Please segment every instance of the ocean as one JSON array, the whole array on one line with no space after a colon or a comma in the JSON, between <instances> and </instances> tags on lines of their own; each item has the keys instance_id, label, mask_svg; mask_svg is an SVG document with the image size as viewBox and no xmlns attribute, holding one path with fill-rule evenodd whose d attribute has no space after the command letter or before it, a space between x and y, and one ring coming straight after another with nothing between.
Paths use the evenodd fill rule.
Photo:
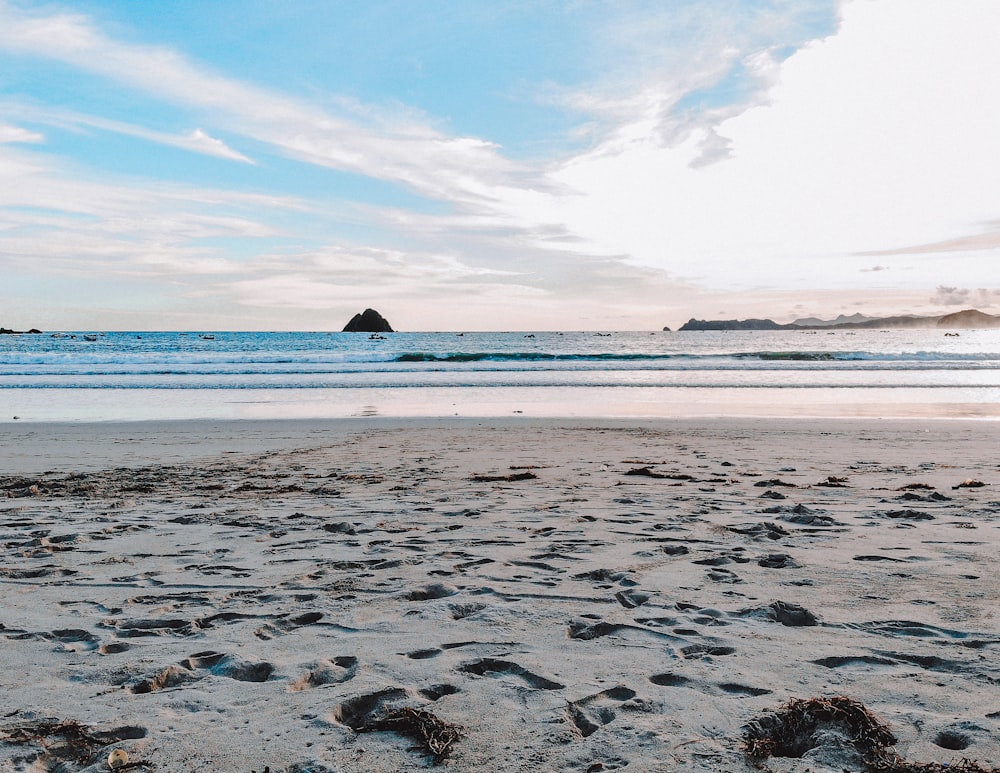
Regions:
<instances>
[{"instance_id":1,"label":"ocean","mask_svg":"<svg viewBox=\"0 0 1000 773\"><path fill-rule=\"evenodd\" d=\"M367 334L267 332L127 332L0 335L0 421L121 421L158 419L321 418L361 416L552 416L556 417L771 416L963 417L1000 418L1000 330L945 332L937 330L818 330L814 331L393 333L371 336Z\"/></svg>"}]
</instances>

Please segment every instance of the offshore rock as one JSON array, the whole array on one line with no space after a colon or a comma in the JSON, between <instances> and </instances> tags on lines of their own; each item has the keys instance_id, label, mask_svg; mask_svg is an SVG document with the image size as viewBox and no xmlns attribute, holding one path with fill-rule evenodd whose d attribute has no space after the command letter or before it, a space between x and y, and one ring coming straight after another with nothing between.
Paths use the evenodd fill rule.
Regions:
<instances>
[{"instance_id":1,"label":"offshore rock","mask_svg":"<svg viewBox=\"0 0 1000 773\"><path fill-rule=\"evenodd\" d=\"M342 332L356 332L379 333L394 332L388 321L375 310L368 308L362 313L356 314L344 328Z\"/></svg>"}]
</instances>

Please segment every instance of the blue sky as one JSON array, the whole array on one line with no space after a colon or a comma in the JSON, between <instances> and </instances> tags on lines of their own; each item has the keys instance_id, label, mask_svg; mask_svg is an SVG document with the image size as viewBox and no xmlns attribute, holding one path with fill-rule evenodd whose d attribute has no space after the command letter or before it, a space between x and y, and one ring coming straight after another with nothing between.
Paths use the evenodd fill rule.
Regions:
<instances>
[{"instance_id":1,"label":"blue sky","mask_svg":"<svg viewBox=\"0 0 1000 773\"><path fill-rule=\"evenodd\" d=\"M0 322L13 327L133 329L337 329L361 307L378 307L399 329L654 329L698 317L867 313L939 313L969 306L1000 313L1000 153L1000 98L989 83L1000 62L990 31L1000 22L1000 6L991 0L769 0L457 2L382 2L175 0L169 3L93 0L45 3L0 0Z\"/></svg>"}]
</instances>

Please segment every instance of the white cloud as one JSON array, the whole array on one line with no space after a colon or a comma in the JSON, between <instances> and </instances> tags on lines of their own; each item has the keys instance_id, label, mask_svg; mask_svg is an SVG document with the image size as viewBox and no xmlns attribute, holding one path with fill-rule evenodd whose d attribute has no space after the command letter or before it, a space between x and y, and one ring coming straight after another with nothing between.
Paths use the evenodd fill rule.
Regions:
<instances>
[{"instance_id":1,"label":"white cloud","mask_svg":"<svg viewBox=\"0 0 1000 773\"><path fill-rule=\"evenodd\" d=\"M158 131L133 124L61 109L46 108L30 103L6 100L0 103L0 109L9 115L16 115L20 118L72 130L93 128L139 138L149 141L207 155L253 164L253 160L233 149L220 139L211 136L201 128L182 134ZM23 142L39 142L44 139L42 135L15 130L27 135L28 139L17 139ZM4 125L0 123L0 142L4 141Z\"/></svg>"},{"instance_id":2,"label":"white cloud","mask_svg":"<svg viewBox=\"0 0 1000 773\"><path fill-rule=\"evenodd\" d=\"M993 222L988 229L982 232L925 244L898 247L886 250L864 252L859 254L871 256L910 255L941 253L964 253L980 251L995 251L1000 250L1000 222Z\"/></svg>"},{"instance_id":3,"label":"white cloud","mask_svg":"<svg viewBox=\"0 0 1000 773\"><path fill-rule=\"evenodd\" d=\"M251 159L229 147L225 142L211 136L201 129L196 129L182 138L178 144L182 147L186 147L198 152L248 163L254 163Z\"/></svg>"},{"instance_id":4,"label":"white cloud","mask_svg":"<svg viewBox=\"0 0 1000 773\"><path fill-rule=\"evenodd\" d=\"M40 143L44 141L44 135L19 127L3 123L0 123L0 143Z\"/></svg>"},{"instance_id":5,"label":"white cloud","mask_svg":"<svg viewBox=\"0 0 1000 773\"><path fill-rule=\"evenodd\" d=\"M934 295L929 301L935 305L950 306L977 307L981 310L1000 306L1000 289L994 288L966 288L942 285L937 287Z\"/></svg>"},{"instance_id":6,"label":"white cloud","mask_svg":"<svg viewBox=\"0 0 1000 773\"><path fill-rule=\"evenodd\" d=\"M447 136L426 125L412 122L408 113L397 125L350 120L284 96L213 72L170 49L126 43L108 37L83 16L69 13L50 15L21 11L0 0L0 49L56 60L133 87L164 101L201 110L218 125L273 146L292 157L315 164L350 171L407 185L427 196L456 201L490 200L493 187L525 172L502 157L493 143L473 138ZM202 149L215 145L196 133L187 139Z\"/></svg>"},{"instance_id":7,"label":"white cloud","mask_svg":"<svg viewBox=\"0 0 1000 773\"><path fill-rule=\"evenodd\" d=\"M260 211L299 210L303 204L293 199L243 194L188 186L142 185L75 179L56 169L51 159L0 144L0 233L0 263L5 269L50 274L92 275L98 271L109 275L153 275L172 278L209 273L231 273L241 264L220 249L202 246L202 240L261 239L282 235L280 231L258 217Z\"/></svg>"},{"instance_id":8,"label":"white cloud","mask_svg":"<svg viewBox=\"0 0 1000 773\"><path fill-rule=\"evenodd\" d=\"M605 252L628 254L638 261L721 287L846 287L868 261L858 255L961 236L996 218L1000 199L1000 157L994 149L1000 127L1000 99L984 74L1000 70L1000 52L990 32L1000 26L1000 6L990 0L963 0L945 5L931 0L855 0L844 6L842 27L836 35L814 43L785 60L766 101L709 127L700 126L680 143L664 146L656 137L657 124L649 117L635 122L593 152L574 158L555 173L556 179L580 193L553 203L552 216ZM972 277L984 268L980 258L953 254L948 266L916 258L899 267L913 286L934 284L943 270ZM713 131L725 144L720 162L699 166ZM905 281L897 270L892 281Z\"/></svg>"}]
</instances>

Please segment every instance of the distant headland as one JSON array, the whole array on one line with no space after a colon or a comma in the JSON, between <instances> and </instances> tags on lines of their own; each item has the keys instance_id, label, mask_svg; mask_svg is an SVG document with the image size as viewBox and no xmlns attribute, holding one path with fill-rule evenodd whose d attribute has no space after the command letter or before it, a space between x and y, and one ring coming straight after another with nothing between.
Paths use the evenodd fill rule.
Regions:
<instances>
[{"instance_id":1,"label":"distant headland","mask_svg":"<svg viewBox=\"0 0 1000 773\"><path fill-rule=\"evenodd\" d=\"M31 334L42 334L42 331L34 328L26 331L15 330L2 327L0 327L0 334L14 335Z\"/></svg>"},{"instance_id":2,"label":"distant headland","mask_svg":"<svg viewBox=\"0 0 1000 773\"><path fill-rule=\"evenodd\" d=\"M834 320L826 321L815 318L802 318L786 324L777 323L770 319L722 320L702 320L692 319L679 328L680 331L735 331L868 329L955 329L1000 328L1000 316L988 314L975 309L971 309L940 316L920 316L908 315L874 318L857 314L847 317L842 315Z\"/></svg>"}]
</instances>

